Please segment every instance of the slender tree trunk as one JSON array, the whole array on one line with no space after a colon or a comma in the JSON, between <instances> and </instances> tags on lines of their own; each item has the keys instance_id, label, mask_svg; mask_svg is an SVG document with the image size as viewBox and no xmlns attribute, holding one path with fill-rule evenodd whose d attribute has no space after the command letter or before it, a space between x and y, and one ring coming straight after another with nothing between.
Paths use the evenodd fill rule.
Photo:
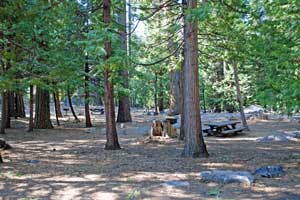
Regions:
<instances>
[{"instance_id":1,"label":"slender tree trunk","mask_svg":"<svg viewBox=\"0 0 300 200\"><path fill-rule=\"evenodd\" d=\"M249 130L249 129L244 112L243 105L242 95L241 94L240 87L238 74L237 63L235 62L234 61L233 66L234 77L236 89L237 100L239 107L242 123L242 125L247 129L245 130Z\"/></svg>"},{"instance_id":2,"label":"slender tree trunk","mask_svg":"<svg viewBox=\"0 0 300 200\"><path fill-rule=\"evenodd\" d=\"M184 127L185 127L184 125L185 121L184 112L183 113L184 109L184 97L183 99L184 95L184 87L183 89L184 78L183 73L184 75L184 61L183 59L181 67L182 71L181 82L181 86L180 91L182 96L181 101L181 106L180 104L181 108L181 120L180 133L179 140L184 140L185 136ZM184 56L184 49L183 51L183 58ZM184 17L185 19L185 14Z\"/></svg>"},{"instance_id":3,"label":"slender tree trunk","mask_svg":"<svg viewBox=\"0 0 300 200\"><path fill-rule=\"evenodd\" d=\"M170 74L170 102L169 115L177 115L181 113L181 83L180 85L181 79L181 72L175 71L171 71Z\"/></svg>"},{"instance_id":4,"label":"slender tree trunk","mask_svg":"<svg viewBox=\"0 0 300 200\"><path fill-rule=\"evenodd\" d=\"M8 104L9 97L8 92L3 92L2 95L2 103L1 120L1 127L0 134L5 134L5 128L7 128L8 121L10 121L9 110L9 102Z\"/></svg>"},{"instance_id":5,"label":"slender tree trunk","mask_svg":"<svg viewBox=\"0 0 300 200\"><path fill-rule=\"evenodd\" d=\"M155 113L158 113L158 76L156 72L155 73L154 88L154 99L155 109Z\"/></svg>"},{"instance_id":6,"label":"slender tree trunk","mask_svg":"<svg viewBox=\"0 0 300 200\"><path fill-rule=\"evenodd\" d=\"M33 92L34 88L33 85L30 85L30 93L29 108L29 125L28 132L33 131L34 125L33 117L34 105L34 90Z\"/></svg>"},{"instance_id":7,"label":"slender tree trunk","mask_svg":"<svg viewBox=\"0 0 300 200\"><path fill-rule=\"evenodd\" d=\"M55 109L55 114L56 118L57 126L60 126L59 118L58 113L59 112L58 109L57 103L58 105L56 94L57 93L53 92L53 96Z\"/></svg>"},{"instance_id":8,"label":"slender tree trunk","mask_svg":"<svg viewBox=\"0 0 300 200\"><path fill-rule=\"evenodd\" d=\"M131 122L132 120L130 112L130 100L128 94L124 96L120 97L119 101L118 110L117 122ZM119 14L119 22L122 26L121 36L121 40L122 44L121 43L122 48L126 54L126 56L129 56L127 41L127 25L126 27L127 22L126 17L127 19L126 10L126 0L123 0L122 9L122 10ZM129 73L127 69L123 69L121 72L121 76L123 81L123 86L125 89L129 89ZM126 63L128 66L128 59L126 59Z\"/></svg>"},{"instance_id":9,"label":"slender tree trunk","mask_svg":"<svg viewBox=\"0 0 300 200\"><path fill-rule=\"evenodd\" d=\"M69 106L71 110L73 116L75 120L75 121L79 121L78 117L77 117L73 107L72 102L71 96L69 91L67 91L67 99L68 97Z\"/></svg>"},{"instance_id":10,"label":"slender tree trunk","mask_svg":"<svg viewBox=\"0 0 300 200\"><path fill-rule=\"evenodd\" d=\"M105 147L106 150L115 150L120 149L116 127L115 115L114 96L114 88L113 81L111 75L111 71L110 66L107 66L104 73L104 95L105 105L106 127L106 135L107 141ZM103 21L106 26L108 26L111 22L111 1L109 0L103 0ZM111 57L112 53L112 45L110 40L108 40L104 42L104 47L106 52L105 61L106 61Z\"/></svg>"},{"instance_id":11,"label":"slender tree trunk","mask_svg":"<svg viewBox=\"0 0 300 200\"><path fill-rule=\"evenodd\" d=\"M164 109L164 96L163 89L164 89L163 87L162 80L159 81L159 85L158 100L158 104L159 112L162 112Z\"/></svg>"},{"instance_id":12,"label":"slender tree trunk","mask_svg":"<svg viewBox=\"0 0 300 200\"><path fill-rule=\"evenodd\" d=\"M55 91L53 94L53 95L55 98L55 106L58 117L58 118L62 118L63 116L61 110L61 106L60 102L59 91Z\"/></svg>"},{"instance_id":13,"label":"slender tree trunk","mask_svg":"<svg viewBox=\"0 0 300 200\"><path fill-rule=\"evenodd\" d=\"M50 107L49 103L50 101L50 96L48 91L44 90L39 87L37 87L36 92L36 100L35 119L35 128L40 129L48 129L53 128L50 118Z\"/></svg>"},{"instance_id":14,"label":"slender tree trunk","mask_svg":"<svg viewBox=\"0 0 300 200\"><path fill-rule=\"evenodd\" d=\"M190 157L201 157L199 156L207 157L208 155L202 134L199 99L198 64L198 40L197 36L198 28L198 24L196 20L192 21L186 19L184 26L184 35L185 41L184 48L185 52L184 75L184 85L183 83L184 91L184 96L183 96L185 104L184 107L184 121L185 143L183 154L183 156ZM197 0L187 0L187 9L197 9Z\"/></svg>"},{"instance_id":15,"label":"slender tree trunk","mask_svg":"<svg viewBox=\"0 0 300 200\"><path fill-rule=\"evenodd\" d=\"M13 92L8 92L8 97L9 101L8 99L9 109L9 113L10 117L14 117L17 118L16 110L15 105L15 93Z\"/></svg>"},{"instance_id":16,"label":"slender tree trunk","mask_svg":"<svg viewBox=\"0 0 300 200\"><path fill-rule=\"evenodd\" d=\"M89 99L90 101L89 84L89 80L90 82L89 75L90 69L89 71L88 55L87 57L86 55L85 71L86 75L85 76L85 115L86 123L86 127L92 127L91 119L90 114Z\"/></svg>"}]
</instances>

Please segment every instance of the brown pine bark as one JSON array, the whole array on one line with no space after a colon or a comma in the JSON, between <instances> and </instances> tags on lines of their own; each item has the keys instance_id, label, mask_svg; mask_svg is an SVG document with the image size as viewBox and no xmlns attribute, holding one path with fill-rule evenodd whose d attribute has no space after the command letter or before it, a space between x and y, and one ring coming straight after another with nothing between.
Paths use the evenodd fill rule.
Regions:
<instances>
[{"instance_id":1,"label":"brown pine bark","mask_svg":"<svg viewBox=\"0 0 300 200\"><path fill-rule=\"evenodd\" d=\"M181 79L181 72L175 71L171 71L170 74L170 106L168 115L177 115L181 113L181 83L180 85Z\"/></svg>"},{"instance_id":2,"label":"brown pine bark","mask_svg":"<svg viewBox=\"0 0 300 200\"><path fill-rule=\"evenodd\" d=\"M107 66L104 73L104 96L105 106L106 128L106 135L107 141L105 147L106 150L116 150L120 149L120 145L119 145L116 127L115 115L114 96L114 88L113 81L111 75L111 71L110 66ZM109 0L103 0L103 21L106 26L108 26L111 22L111 1ZM104 42L104 47L106 52L105 61L106 61L111 57L112 53L112 45L110 40L108 40Z\"/></svg>"},{"instance_id":3,"label":"brown pine bark","mask_svg":"<svg viewBox=\"0 0 300 200\"><path fill-rule=\"evenodd\" d=\"M130 110L130 100L128 95L127 95L120 97L120 98L118 102L118 109L117 122L131 122L132 120ZM127 19L126 12L126 0L123 0L122 6L122 10L119 14L119 22L122 26L122 30L120 35L121 39L121 47L126 54L127 56L128 54L127 35L127 28L126 26L127 22L126 17ZM120 74L123 81L123 86L125 89L129 89L129 74L128 70L124 69L123 69Z\"/></svg>"},{"instance_id":4,"label":"brown pine bark","mask_svg":"<svg viewBox=\"0 0 300 200\"><path fill-rule=\"evenodd\" d=\"M53 95L55 99L55 106L58 118L62 118L63 116L61 110L61 106L60 102L59 91L55 91L53 94Z\"/></svg>"},{"instance_id":5,"label":"brown pine bark","mask_svg":"<svg viewBox=\"0 0 300 200\"><path fill-rule=\"evenodd\" d=\"M90 96L89 89L89 80L90 82L89 76L90 68L89 70L88 56L86 56L85 71L86 75L85 76L85 84L84 82L85 90L85 115L86 123L86 127L92 127L91 119L90 114L89 100Z\"/></svg>"},{"instance_id":6,"label":"brown pine bark","mask_svg":"<svg viewBox=\"0 0 300 200\"><path fill-rule=\"evenodd\" d=\"M196 20L192 21L186 19L184 25L184 36L185 40L184 49L185 53L184 64L184 73L183 71L184 81L183 85L184 89L184 116L184 122L185 144L183 154L183 156L188 157L207 157L208 155L202 134L201 122L200 113L199 96L198 71L198 34L197 36L198 28L198 24ZM197 0L186 0L186 9L197 9Z\"/></svg>"},{"instance_id":7,"label":"brown pine bark","mask_svg":"<svg viewBox=\"0 0 300 200\"><path fill-rule=\"evenodd\" d=\"M50 96L48 91L44 90L39 87L37 87L36 90L36 99L35 118L35 128L40 129L49 129L53 128L50 118L50 106L49 104L50 100Z\"/></svg>"},{"instance_id":8,"label":"brown pine bark","mask_svg":"<svg viewBox=\"0 0 300 200\"><path fill-rule=\"evenodd\" d=\"M15 117L19 117L23 118L26 117L25 112L25 108L23 95L20 93L15 93L15 115L16 113Z\"/></svg>"},{"instance_id":9,"label":"brown pine bark","mask_svg":"<svg viewBox=\"0 0 300 200\"><path fill-rule=\"evenodd\" d=\"M1 119L1 123L0 134L5 134L5 129L10 127L10 123L9 106L9 93L7 92L3 92L2 95L2 104Z\"/></svg>"},{"instance_id":10,"label":"brown pine bark","mask_svg":"<svg viewBox=\"0 0 300 200\"><path fill-rule=\"evenodd\" d=\"M34 90L33 92L34 89L33 85L30 85L30 92L29 107L29 123L28 132L33 131L34 125L33 117L34 105L34 92L33 94Z\"/></svg>"},{"instance_id":11,"label":"brown pine bark","mask_svg":"<svg viewBox=\"0 0 300 200\"><path fill-rule=\"evenodd\" d=\"M235 62L234 61L233 66L234 77L236 89L237 100L239 107L239 109L241 117L242 124L246 129L247 130L249 131L249 129L244 112L243 105L242 95L241 94L240 87L238 74L237 63Z\"/></svg>"}]
</instances>

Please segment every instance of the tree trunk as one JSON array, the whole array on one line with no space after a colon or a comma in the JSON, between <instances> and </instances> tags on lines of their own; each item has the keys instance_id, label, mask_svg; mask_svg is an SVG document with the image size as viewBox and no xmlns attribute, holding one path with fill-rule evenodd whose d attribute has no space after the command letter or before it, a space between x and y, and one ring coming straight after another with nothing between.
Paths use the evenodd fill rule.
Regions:
<instances>
[{"instance_id":1,"label":"tree trunk","mask_svg":"<svg viewBox=\"0 0 300 200\"><path fill-rule=\"evenodd\" d=\"M235 62L234 61L233 66L234 77L236 89L237 100L239 107L242 123L242 125L247 129L245 130L249 130L249 129L244 112L243 105L242 95L241 94L240 87L238 74L237 63Z\"/></svg>"},{"instance_id":2,"label":"tree trunk","mask_svg":"<svg viewBox=\"0 0 300 200\"><path fill-rule=\"evenodd\" d=\"M90 69L89 71L88 55L87 57L86 55L85 72L85 115L86 123L86 127L92 127L91 119L90 114L89 99L90 101L89 84L89 80L90 82L89 75Z\"/></svg>"},{"instance_id":3,"label":"tree trunk","mask_svg":"<svg viewBox=\"0 0 300 200\"><path fill-rule=\"evenodd\" d=\"M2 95L2 103L1 120L1 127L0 134L5 134L5 128L8 128L7 125L10 124L9 106L9 93L7 92L3 92Z\"/></svg>"},{"instance_id":4,"label":"tree trunk","mask_svg":"<svg viewBox=\"0 0 300 200\"><path fill-rule=\"evenodd\" d=\"M54 98L55 97L54 101L55 99L55 106L58 118L62 118L63 116L61 110L61 106L60 102L59 91L55 91L53 94Z\"/></svg>"},{"instance_id":5,"label":"tree trunk","mask_svg":"<svg viewBox=\"0 0 300 200\"><path fill-rule=\"evenodd\" d=\"M162 112L164 109L164 96L163 89L164 89L163 87L162 80L158 81L160 82L159 86L158 99L158 104L159 112Z\"/></svg>"},{"instance_id":6,"label":"tree trunk","mask_svg":"<svg viewBox=\"0 0 300 200\"><path fill-rule=\"evenodd\" d=\"M75 120L75 121L79 121L78 117L77 117L73 107L72 102L71 96L69 91L67 91L67 99L68 97L69 106L71 110L73 116Z\"/></svg>"},{"instance_id":7,"label":"tree trunk","mask_svg":"<svg viewBox=\"0 0 300 200\"><path fill-rule=\"evenodd\" d=\"M184 78L183 73L184 75L184 60L183 60L181 65L181 69L182 73L181 80L180 79L181 85L180 92L182 97L181 100L181 114L180 112L181 116L181 120L180 133L179 140L184 140L185 136L184 127L184 121L185 119L184 114L183 110L184 112L184 97L183 99L184 95L184 87L183 89ZM183 51L183 58L184 56L184 49ZM185 14L184 17L185 19Z\"/></svg>"},{"instance_id":8,"label":"tree trunk","mask_svg":"<svg viewBox=\"0 0 300 200\"><path fill-rule=\"evenodd\" d=\"M183 72L184 80L184 96L183 96L185 104L184 107L184 121L185 143L183 154L183 156L190 157L198 157L202 156L207 157L208 155L202 134L201 121L200 115L199 94L198 57L198 40L197 36L198 28L198 24L196 20L192 21L185 19L184 30L184 34L185 42L184 47L185 53L184 74ZM187 0L187 9L197 9L197 0Z\"/></svg>"},{"instance_id":9,"label":"tree trunk","mask_svg":"<svg viewBox=\"0 0 300 200\"><path fill-rule=\"evenodd\" d=\"M26 117L25 110L24 99L22 94L18 93L16 93L15 97L16 115L17 117L21 117L22 118Z\"/></svg>"},{"instance_id":10,"label":"tree trunk","mask_svg":"<svg viewBox=\"0 0 300 200\"><path fill-rule=\"evenodd\" d=\"M158 76L156 72L155 73L154 88L154 102L155 110L155 114L158 114L158 96L157 98L158 94Z\"/></svg>"},{"instance_id":11,"label":"tree trunk","mask_svg":"<svg viewBox=\"0 0 300 200\"><path fill-rule=\"evenodd\" d=\"M37 87L36 90L36 100L35 119L35 128L40 129L48 129L53 128L50 118L50 106L49 104L50 100L50 96L48 91L44 90L39 87Z\"/></svg>"},{"instance_id":12,"label":"tree trunk","mask_svg":"<svg viewBox=\"0 0 300 200\"><path fill-rule=\"evenodd\" d=\"M181 113L181 86L180 81L181 83L181 72L175 71L171 71L170 74L170 106L168 115L177 115Z\"/></svg>"},{"instance_id":13,"label":"tree trunk","mask_svg":"<svg viewBox=\"0 0 300 200\"><path fill-rule=\"evenodd\" d=\"M106 135L107 141L105 147L106 150L115 150L120 149L116 127L115 115L114 96L114 88L113 81L111 75L111 71L110 66L107 66L104 73L104 96L105 106L106 128ZM106 26L108 26L111 22L110 9L111 11L111 1L109 0L103 0L103 21ZM110 40L108 40L104 42L104 47L106 52L105 61L106 61L111 57L112 53L112 45Z\"/></svg>"},{"instance_id":14,"label":"tree trunk","mask_svg":"<svg viewBox=\"0 0 300 200\"><path fill-rule=\"evenodd\" d=\"M53 96L55 109L55 114L56 118L57 126L60 126L59 118L58 113L58 111L59 113L58 108L57 104L58 105L56 94L57 93L53 92Z\"/></svg>"},{"instance_id":15,"label":"tree trunk","mask_svg":"<svg viewBox=\"0 0 300 200\"><path fill-rule=\"evenodd\" d=\"M30 85L30 93L29 108L29 125L28 132L33 131L34 124L33 117L34 102L33 85Z\"/></svg>"},{"instance_id":16,"label":"tree trunk","mask_svg":"<svg viewBox=\"0 0 300 200\"><path fill-rule=\"evenodd\" d=\"M132 120L130 112L130 100L128 94L124 96L120 97L119 101L118 110L117 122L131 122ZM119 14L119 22L122 26L121 37L121 46L124 52L126 52L126 56L129 56L127 41L127 28L126 23L127 25L126 17L127 19L126 12L126 0L123 0L122 9L122 10ZM129 75L128 70L124 69L123 69L120 74L122 78L123 81L123 85L124 89L129 89ZM128 64L128 59L126 59L126 64Z\"/></svg>"}]
</instances>

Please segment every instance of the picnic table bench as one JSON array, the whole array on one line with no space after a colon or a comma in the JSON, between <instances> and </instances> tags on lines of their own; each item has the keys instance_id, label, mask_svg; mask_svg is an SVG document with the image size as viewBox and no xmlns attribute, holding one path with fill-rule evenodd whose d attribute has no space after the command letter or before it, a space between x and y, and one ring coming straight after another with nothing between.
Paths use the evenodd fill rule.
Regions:
<instances>
[{"instance_id":1,"label":"picnic table bench","mask_svg":"<svg viewBox=\"0 0 300 200\"><path fill-rule=\"evenodd\" d=\"M240 123L239 121L225 121L221 122L217 122L205 123L205 125L211 127L208 129L202 130L205 132L209 134L210 135L212 134L217 135L221 135L223 136L231 134L236 134L243 131L246 128L244 127L238 127L237 129L236 125Z\"/></svg>"}]
</instances>

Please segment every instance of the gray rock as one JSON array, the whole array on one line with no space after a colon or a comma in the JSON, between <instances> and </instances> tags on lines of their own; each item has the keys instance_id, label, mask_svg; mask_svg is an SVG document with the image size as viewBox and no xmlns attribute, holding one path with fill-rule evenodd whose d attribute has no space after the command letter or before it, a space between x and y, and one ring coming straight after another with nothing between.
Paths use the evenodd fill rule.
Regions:
<instances>
[{"instance_id":1,"label":"gray rock","mask_svg":"<svg viewBox=\"0 0 300 200\"><path fill-rule=\"evenodd\" d=\"M172 180L173 181L168 181L162 184L164 186L168 186L183 187L187 187L191 184L190 183L186 181L182 181Z\"/></svg>"},{"instance_id":2,"label":"gray rock","mask_svg":"<svg viewBox=\"0 0 300 200\"><path fill-rule=\"evenodd\" d=\"M271 135L269 136L261 137L256 140L259 142L264 143L276 141L279 142L287 142L294 139L293 138L292 136L284 135Z\"/></svg>"},{"instance_id":3,"label":"gray rock","mask_svg":"<svg viewBox=\"0 0 300 200\"><path fill-rule=\"evenodd\" d=\"M210 171L204 171L200 173L200 176L201 180L205 181L209 181L223 183L227 184L230 183L241 183L249 185L254 182L254 177L250 172L246 171L241 171L223 170L214 170Z\"/></svg>"},{"instance_id":4,"label":"gray rock","mask_svg":"<svg viewBox=\"0 0 300 200\"><path fill-rule=\"evenodd\" d=\"M276 166L269 166L261 167L257 169L256 170L254 174L256 175L260 175L261 177L265 177L269 178L276 177L283 175L284 173L283 167L279 165L274 165Z\"/></svg>"}]
</instances>

